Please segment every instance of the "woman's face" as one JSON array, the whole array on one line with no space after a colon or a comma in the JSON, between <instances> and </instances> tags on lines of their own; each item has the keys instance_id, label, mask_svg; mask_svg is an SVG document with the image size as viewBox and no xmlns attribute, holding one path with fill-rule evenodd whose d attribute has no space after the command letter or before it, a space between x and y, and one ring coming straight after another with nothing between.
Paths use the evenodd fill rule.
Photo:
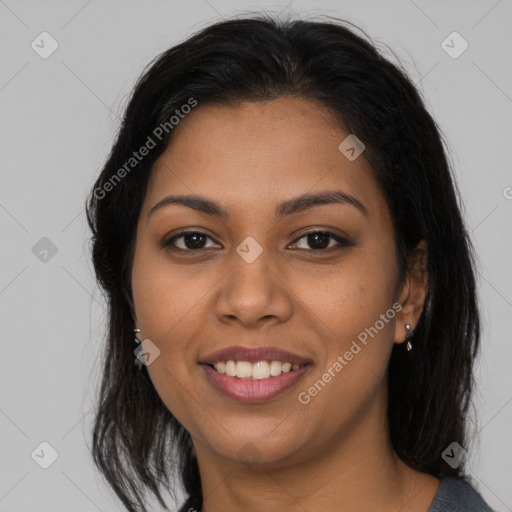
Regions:
<instances>
[{"instance_id":1,"label":"woman's face","mask_svg":"<svg viewBox=\"0 0 512 512\"><path fill-rule=\"evenodd\" d=\"M359 432L382 426L386 405L386 370L393 343L405 339L404 323L415 321L400 310L401 290L396 290L398 271L390 213L363 155L354 159L352 152L338 149L348 134L328 123L328 113L310 101L289 97L267 102L250 102L234 107L200 105L174 128L172 143L158 160L151 177L139 219L132 275L135 322L150 354L149 375L161 399L192 436L197 452L235 461L250 460L277 465L308 458ZM153 207L168 196L200 196L225 212L224 216L171 202L151 211ZM289 361L295 356L268 352L231 354L209 357L212 353L229 348L274 348L302 357L298 370L284 371ZM300 196L338 191L354 199L342 202L295 202ZM232 377L205 364L217 358L221 364L232 358L223 371L240 373ZM244 374L264 378L240 379Z\"/></svg>"}]
</instances>

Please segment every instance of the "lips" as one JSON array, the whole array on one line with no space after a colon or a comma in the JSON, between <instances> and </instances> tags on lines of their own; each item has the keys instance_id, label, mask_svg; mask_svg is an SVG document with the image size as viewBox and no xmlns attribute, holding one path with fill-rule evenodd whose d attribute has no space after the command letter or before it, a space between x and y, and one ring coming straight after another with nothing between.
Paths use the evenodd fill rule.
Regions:
<instances>
[{"instance_id":1,"label":"lips","mask_svg":"<svg viewBox=\"0 0 512 512\"><path fill-rule=\"evenodd\" d=\"M215 388L226 396L240 402L263 402L278 397L295 386L311 368L313 362L310 358L273 347L247 348L247 347L236 346L216 351L201 359L199 363L205 374L207 381ZM292 372L289 367L278 375L274 375L263 378L261 375L255 379L248 380L217 371L214 366L224 361L245 365L249 363L257 363L265 361L264 365L268 366L266 362L284 362L288 365L293 364ZM281 367L281 363L277 364Z\"/></svg>"},{"instance_id":2,"label":"lips","mask_svg":"<svg viewBox=\"0 0 512 512\"><path fill-rule=\"evenodd\" d=\"M200 364L215 364L221 361L226 361L230 360L237 361L246 361L252 363L260 361L282 361L302 366L312 362L310 358L279 349L275 347L267 347L251 348L239 346L233 346L213 352L200 360Z\"/></svg>"},{"instance_id":3,"label":"lips","mask_svg":"<svg viewBox=\"0 0 512 512\"><path fill-rule=\"evenodd\" d=\"M295 386L311 368L309 364L302 366L298 370L261 380L245 380L219 373L208 365L204 364L201 367L205 373L207 381L215 388L229 398L239 402L258 403L264 402L277 397L294 388Z\"/></svg>"}]
</instances>

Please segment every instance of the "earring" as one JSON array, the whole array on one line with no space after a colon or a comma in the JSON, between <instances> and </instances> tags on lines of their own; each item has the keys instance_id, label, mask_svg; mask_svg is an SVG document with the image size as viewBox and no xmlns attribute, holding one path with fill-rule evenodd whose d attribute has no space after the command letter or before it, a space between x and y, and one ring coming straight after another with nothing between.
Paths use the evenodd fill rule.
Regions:
<instances>
[{"instance_id":1,"label":"earring","mask_svg":"<svg viewBox=\"0 0 512 512\"><path fill-rule=\"evenodd\" d=\"M141 330L135 327L134 332L134 337L135 335L134 341L137 345L137 346L134 351L134 353L136 357L134 361L135 364L138 368L140 371L142 368L143 364L137 356L138 354L141 350L141 342L142 341L137 338L136 334L141 332Z\"/></svg>"},{"instance_id":2,"label":"earring","mask_svg":"<svg viewBox=\"0 0 512 512\"><path fill-rule=\"evenodd\" d=\"M414 332L410 324L406 324L405 326L406 332L406 341L407 339L406 348L409 353L412 349L412 344L410 340L412 337L414 333Z\"/></svg>"}]
</instances>

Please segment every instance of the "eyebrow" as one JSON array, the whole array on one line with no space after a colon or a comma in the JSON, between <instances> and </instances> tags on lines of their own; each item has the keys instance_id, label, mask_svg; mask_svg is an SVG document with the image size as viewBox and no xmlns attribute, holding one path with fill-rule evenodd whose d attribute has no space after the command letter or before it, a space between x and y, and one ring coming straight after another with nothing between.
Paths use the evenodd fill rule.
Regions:
<instances>
[{"instance_id":1,"label":"eyebrow","mask_svg":"<svg viewBox=\"0 0 512 512\"><path fill-rule=\"evenodd\" d=\"M287 216L302 212L319 205L335 204L350 205L356 208L365 216L369 216L367 208L358 200L354 197L340 190L330 190L313 193L306 193L285 201L277 206L275 210L275 217L279 220ZM231 215L221 205L205 197L194 195L168 195L152 207L148 213L148 219L156 211L169 205L176 204L184 206L206 214L219 217L227 220Z\"/></svg>"}]
</instances>

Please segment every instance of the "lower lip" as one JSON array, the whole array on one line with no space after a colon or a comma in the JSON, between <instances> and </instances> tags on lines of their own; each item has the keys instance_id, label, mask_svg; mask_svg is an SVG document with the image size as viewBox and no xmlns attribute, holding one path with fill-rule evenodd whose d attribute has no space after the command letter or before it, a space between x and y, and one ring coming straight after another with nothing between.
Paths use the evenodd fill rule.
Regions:
<instances>
[{"instance_id":1,"label":"lower lip","mask_svg":"<svg viewBox=\"0 0 512 512\"><path fill-rule=\"evenodd\" d=\"M272 399L288 390L298 382L309 369L310 364L305 365L296 370L281 374L281 375L264 379L256 379L252 380L233 377L220 373L211 367L205 364L201 364L207 378L212 385L229 397L238 401L247 402L260 402Z\"/></svg>"}]
</instances>

